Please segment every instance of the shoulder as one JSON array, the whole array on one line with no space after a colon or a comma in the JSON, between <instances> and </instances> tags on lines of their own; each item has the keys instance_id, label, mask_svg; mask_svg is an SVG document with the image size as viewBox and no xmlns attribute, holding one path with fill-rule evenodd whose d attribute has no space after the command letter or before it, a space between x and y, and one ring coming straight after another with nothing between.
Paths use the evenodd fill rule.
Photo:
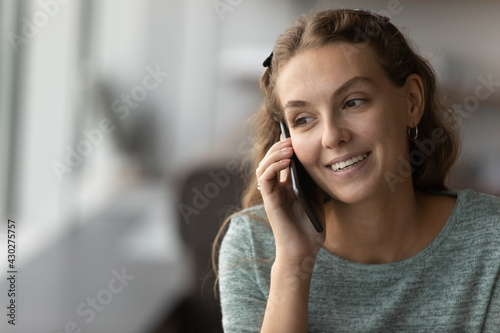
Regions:
<instances>
[{"instance_id":1,"label":"shoulder","mask_svg":"<svg viewBox=\"0 0 500 333\"><path fill-rule=\"evenodd\" d=\"M264 205L257 205L243 210L233 215L231 219L230 226L253 225L265 225L269 228L268 222L267 215L264 208Z\"/></svg>"},{"instance_id":2,"label":"shoulder","mask_svg":"<svg viewBox=\"0 0 500 333\"><path fill-rule=\"evenodd\" d=\"M272 235L272 230L268 222L267 215L263 205L258 205L243 210L233 215L230 220L228 230L224 239L233 237L238 235L242 235L247 236L251 235L255 237L258 236L262 236L266 237L270 232Z\"/></svg>"},{"instance_id":3,"label":"shoulder","mask_svg":"<svg viewBox=\"0 0 500 333\"><path fill-rule=\"evenodd\" d=\"M455 191L457 197L457 201L451 217L454 219L455 228L462 244L470 244L476 247L486 247L491 249L498 253L500 248L500 198L496 196L475 192L471 190Z\"/></svg>"},{"instance_id":4,"label":"shoulder","mask_svg":"<svg viewBox=\"0 0 500 333\"><path fill-rule=\"evenodd\" d=\"M500 228L500 197L482 193L475 192L471 190L456 191L458 197L456 211L457 217L471 221L471 220L499 226Z\"/></svg>"},{"instance_id":5,"label":"shoulder","mask_svg":"<svg viewBox=\"0 0 500 333\"><path fill-rule=\"evenodd\" d=\"M463 190L461 192L464 197L465 201L474 206L475 206L477 211L488 214L500 215L500 197L488 194L483 193L479 193L471 190Z\"/></svg>"},{"instance_id":6,"label":"shoulder","mask_svg":"<svg viewBox=\"0 0 500 333\"><path fill-rule=\"evenodd\" d=\"M263 204L245 209L234 215L231 219L226 233L221 243L220 256L221 264L232 259L266 259L274 257L275 249L275 245L272 230L268 222Z\"/></svg>"}]
</instances>

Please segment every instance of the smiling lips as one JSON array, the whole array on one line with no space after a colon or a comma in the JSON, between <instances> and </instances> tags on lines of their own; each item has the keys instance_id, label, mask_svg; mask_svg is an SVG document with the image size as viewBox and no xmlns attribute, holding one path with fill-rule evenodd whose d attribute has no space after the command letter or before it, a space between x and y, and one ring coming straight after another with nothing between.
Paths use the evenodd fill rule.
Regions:
<instances>
[{"instance_id":1,"label":"smiling lips","mask_svg":"<svg viewBox=\"0 0 500 333\"><path fill-rule=\"evenodd\" d=\"M331 166L332 170L335 171L342 171L350 168L357 164L363 160L368 156L368 153L365 153L365 154L353 157L345 161L339 162L332 165Z\"/></svg>"}]
</instances>

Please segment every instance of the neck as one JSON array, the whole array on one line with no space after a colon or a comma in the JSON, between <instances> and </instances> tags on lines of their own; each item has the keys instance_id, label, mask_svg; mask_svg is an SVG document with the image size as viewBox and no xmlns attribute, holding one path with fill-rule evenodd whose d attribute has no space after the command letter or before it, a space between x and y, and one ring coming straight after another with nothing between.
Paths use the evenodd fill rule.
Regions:
<instances>
[{"instance_id":1,"label":"neck","mask_svg":"<svg viewBox=\"0 0 500 333\"><path fill-rule=\"evenodd\" d=\"M327 209L327 219L325 248L338 256L355 262L366 263L385 263L398 261L410 257L420 249L419 239L421 234L419 208L419 195L414 193L413 188L402 188L388 194L380 195L356 204L348 204L333 200L331 204L331 209Z\"/></svg>"}]
</instances>

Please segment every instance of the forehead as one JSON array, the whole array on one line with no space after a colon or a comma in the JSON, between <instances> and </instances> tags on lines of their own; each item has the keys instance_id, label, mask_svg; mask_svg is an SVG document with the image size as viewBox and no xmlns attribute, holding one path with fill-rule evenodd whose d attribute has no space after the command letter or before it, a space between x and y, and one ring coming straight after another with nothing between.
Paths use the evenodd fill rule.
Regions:
<instances>
[{"instance_id":1,"label":"forehead","mask_svg":"<svg viewBox=\"0 0 500 333\"><path fill-rule=\"evenodd\" d=\"M355 46L349 43L336 43L319 48L311 49L300 52L291 58L280 70L276 83L276 90L279 98L282 102L289 96L303 93L308 89L316 89L319 87L324 87L327 83L329 87L342 85L346 81L355 76L371 77L376 81L385 79L384 72L374 53L370 47L365 47Z\"/></svg>"}]
</instances>

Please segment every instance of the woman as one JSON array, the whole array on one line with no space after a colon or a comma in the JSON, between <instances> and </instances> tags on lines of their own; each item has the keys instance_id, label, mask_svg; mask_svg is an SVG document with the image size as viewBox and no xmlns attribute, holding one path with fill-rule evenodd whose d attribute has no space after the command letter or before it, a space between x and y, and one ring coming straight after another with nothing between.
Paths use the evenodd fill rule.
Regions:
<instances>
[{"instance_id":1,"label":"woman","mask_svg":"<svg viewBox=\"0 0 500 333\"><path fill-rule=\"evenodd\" d=\"M500 332L500 202L498 198L468 191L449 191L445 185L446 177L457 155L458 144L449 110L441 104L435 85L435 78L429 64L413 51L397 28L386 18L365 11L349 10L330 10L302 17L279 38L261 79L261 87L265 93L264 105L256 117L255 171L246 191L243 203L245 210L233 216L221 246L219 259L220 291L225 332L423 332ZM319 198L323 198L324 232L316 232L293 192L288 169L293 153L300 160L318 188ZM291 139L280 139L279 123L283 119L290 129Z\"/></svg>"}]
</instances>

